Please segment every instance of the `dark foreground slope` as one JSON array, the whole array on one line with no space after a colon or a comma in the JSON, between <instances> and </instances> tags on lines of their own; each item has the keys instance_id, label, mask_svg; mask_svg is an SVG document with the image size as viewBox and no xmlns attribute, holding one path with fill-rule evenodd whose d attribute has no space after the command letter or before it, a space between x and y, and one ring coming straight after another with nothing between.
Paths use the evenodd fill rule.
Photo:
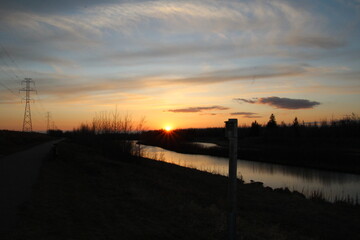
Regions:
<instances>
[{"instance_id":1,"label":"dark foreground slope","mask_svg":"<svg viewBox=\"0 0 360 240\"><path fill-rule=\"evenodd\" d=\"M152 160L142 159L129 159L121 161L109 160L97 155L89 149L69 142L62 142L59 146L59 156L54 160L45 162L31 201L21 207L20 212L22 220L12 233L0 237L0 239L25 239L29 240L56 239L196 239L224 239L226 226L226 200L227 178ZM360 210L358 206L335 204L307 200L300 194L293 194L287 191L264 188L258 184L243 184L239 183L239 206L238 229L243 239L360 239Z\"/></svg>"},{"instance_id":2,"label":"dark foreground slope","mask_svg":"<svg viewBox=\"0 0 360 240\"><path fill-rule=\"evenodd\" d=\"M49 141L56 139L45 134L34 132L23 132L4 130L0 130L0 157L24 150L32 147L39 144Z\"/></svg>"}]
</instances>

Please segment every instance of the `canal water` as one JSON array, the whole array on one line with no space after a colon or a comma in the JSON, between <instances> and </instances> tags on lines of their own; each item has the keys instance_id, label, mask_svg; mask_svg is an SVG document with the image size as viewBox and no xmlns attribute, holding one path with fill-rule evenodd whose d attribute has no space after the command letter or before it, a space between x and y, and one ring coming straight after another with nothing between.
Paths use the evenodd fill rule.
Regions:
<instances>
[{"instance_id":1,"label":"canal water","mask_svg":"<svg viewBox=\"0 0 360 240\"><path fill-rule=\"evenodd\" d=\"M287 188L292 191L297 191L302 193L306 196L310 196L314 192L321 192L324 198L330 201L334 201L337 199L351 199L355 201L360 198L360 175L329 171L282 165L242 160L239 159L237 163L238 165L238 177L243 179L247 183L252 181L263 182L264 186L268 186L272 188ZM228 172L228 158L203 155L185 154L173 152L159 147L142 145L141 146L143 156L154 159L200 170L222 175L227 176ZM196 143L210 147L214 145L206 143Z\"/></svg>"}]
</instances>

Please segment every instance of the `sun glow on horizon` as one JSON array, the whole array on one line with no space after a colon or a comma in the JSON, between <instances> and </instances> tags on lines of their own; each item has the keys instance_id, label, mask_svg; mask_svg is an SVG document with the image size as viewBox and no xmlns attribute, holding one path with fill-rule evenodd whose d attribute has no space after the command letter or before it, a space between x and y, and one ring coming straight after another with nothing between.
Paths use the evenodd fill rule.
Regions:
<instances>
[{"instance_id":1,"label":"sun glow on horizon","mask_svg":"<svg viewBox=\"0 0 360 240\"><path fill-rule=\"evenodd\" d=\"M164 130L168 132L172 131L172 127L168 125L164 127Z\"/></svg>"}]
</instances>

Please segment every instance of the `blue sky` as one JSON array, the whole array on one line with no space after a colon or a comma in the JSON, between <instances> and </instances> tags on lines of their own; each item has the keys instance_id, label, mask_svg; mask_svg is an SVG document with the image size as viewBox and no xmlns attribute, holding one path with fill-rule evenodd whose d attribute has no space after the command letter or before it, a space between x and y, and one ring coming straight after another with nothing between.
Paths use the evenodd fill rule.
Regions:
<instances>
[{"instance_id":1,"label":"blue sky","mask_svg":"<svg viewBox=\"0 0 360 240\"><path fill-rule=\"evenodd\" d=\"M221 126L228 117L238 117L240 123L265 122L273 112L279 121L291 122L295 117L305 121L316 121L333 118L339 118L351 113L360 114L360 26L360 0L292 1L277 0L221 1L106 1L28 1L3 1L0 13L0 83L0 112L0 128L20 129L24 106L17 95L21 78L30 77L36 82L38 94L34 95L33 114L35 129L44 129L45 112L50 111L59 128L70 129L81 122L90 121L95 113L117 109L123 113L129 113L136 119L145 116L149 128L160 128L165 125L177 127L198 127Z\"/></svg>"}]
</instances>

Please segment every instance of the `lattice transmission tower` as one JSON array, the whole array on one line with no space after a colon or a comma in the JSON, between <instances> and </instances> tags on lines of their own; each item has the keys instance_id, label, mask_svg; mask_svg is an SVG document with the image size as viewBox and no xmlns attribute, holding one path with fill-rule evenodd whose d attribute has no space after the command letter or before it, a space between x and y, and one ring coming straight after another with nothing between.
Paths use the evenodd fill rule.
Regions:
<instances>
[{"instance_id":1,"label":"lattice transmission tower","mask_svg":"<svg viewBox=\"0 0 360 240\"><path fill-rule=\"evenodd\" d=\"M47 133L49 131L51 127L50 126L51 115L50 112L48 112L46 113L47 123Z\"/></svg>"},{"instance_id":2,"label":"lattice transmission tower","mask_svg":"<svg viewBox=\"0 0 360 240\"><path fill-rule=\"evenodd\" d=\"M22 131L25 132L32 132L32 127L31 112L30 103L32 100L30 96L30 93L37 90L31 87L31 85L35 86L35 85L34 81L30 78L25 78L21 83L22 85L25 84L25 87L19 90L25 92L25 98L22 99L25 100L25 109L23 122L23 126Z\"/></svg>"}]
</instances>

